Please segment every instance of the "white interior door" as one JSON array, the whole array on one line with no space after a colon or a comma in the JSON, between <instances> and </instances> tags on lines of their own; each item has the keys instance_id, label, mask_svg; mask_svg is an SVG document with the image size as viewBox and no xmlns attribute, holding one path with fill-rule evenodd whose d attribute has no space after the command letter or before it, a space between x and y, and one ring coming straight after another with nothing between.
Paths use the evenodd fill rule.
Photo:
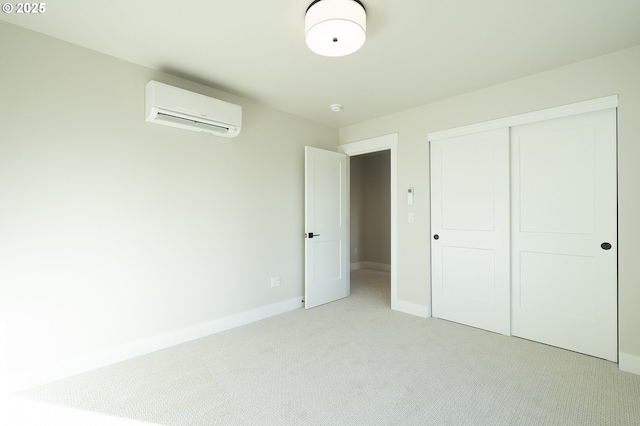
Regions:
<instances>
[{"instance_id":1,"label":"white interior door","mask_svg":"<svg viewBox=\"0 0 640 426\"><path fill-rule=\"evenodd\" d=\"M610 360L617 361L617 221L616 178L616 113L614 108L595 112L513 127L511 135L512 163L512 274L513 290L512 331L514 335Z\"/></svg>"},{"instance_id":2,"label":"white interior door","mask_svg":"<svg viewBox=\"0 0 640 426\"><path fill-rule=\"evenodd\" d=\"M509 137L508 128L434 141L430 143L431 154L432 240L432 300L433 316L508 335L510 331L509 170Z\"/></svg>"},{"instance_id":3,"label":"white interior door","mask_svg":"<svg viewBox=\"0 0 640 426\"><path fill-rule=\"evenodd\" d=\"M348 242L349 231L348 226L348 180L347 171L348 157L344 154L305 146L305 308L310 308L346 297L350 294L349 272L350 272Z\"/></svg>"}]
</instances>

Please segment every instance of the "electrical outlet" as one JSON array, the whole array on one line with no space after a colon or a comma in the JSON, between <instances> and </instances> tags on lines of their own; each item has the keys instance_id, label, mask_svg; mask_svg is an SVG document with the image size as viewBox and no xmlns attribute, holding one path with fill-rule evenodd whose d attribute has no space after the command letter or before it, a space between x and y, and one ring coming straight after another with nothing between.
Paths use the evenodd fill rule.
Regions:
<instances>
[{"instance_id":1,"label":"electrical outlet","mask_svg":"<svg viewBox=\"0 0 640 426\"><path fill-rule=\"evenodd\" d=\"M280 276L274 276L276 277L271 277L271 288L279 287L280 285Z\"/></svg>"}]
</instances>

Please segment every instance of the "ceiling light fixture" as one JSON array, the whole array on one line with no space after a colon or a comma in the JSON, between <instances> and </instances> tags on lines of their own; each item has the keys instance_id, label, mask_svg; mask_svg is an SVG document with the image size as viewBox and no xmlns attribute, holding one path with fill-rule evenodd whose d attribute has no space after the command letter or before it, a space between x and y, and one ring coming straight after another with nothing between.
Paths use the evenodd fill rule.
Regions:
<instances>
[{"instance_id":1,"label":"ceiling light fixture","mask_svg":"<svg viewBox=\"0 0 640 426\"><path fill-rule=\"evenodd\" d=\"M345 56L358 50L364 43L366 36L366 11L363 4L358 0L316 0L311 3L306 12L305 19L305 25L306 43L313 52L325 56Z\"/></svg>"}]
</instances>

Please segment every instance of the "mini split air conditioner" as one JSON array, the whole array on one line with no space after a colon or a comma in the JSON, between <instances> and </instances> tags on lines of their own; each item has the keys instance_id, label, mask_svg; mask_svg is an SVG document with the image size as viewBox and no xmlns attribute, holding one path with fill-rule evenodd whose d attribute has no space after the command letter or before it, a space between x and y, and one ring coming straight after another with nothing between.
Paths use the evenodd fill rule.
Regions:
<instances>
[{"instance_id":1,"label":"mini split air conditioner","mask_svg":"<svg viewBox=\"0 0 640 426\"><path fill-rule=\"evenodd\" d=\"M242 120L242 107L216 99L168 85L155 81L149 81L146 86L146 104L145 111L146 121L163 125L230 138L237 136L240 132Z\"/></svg>"}]
</instances>

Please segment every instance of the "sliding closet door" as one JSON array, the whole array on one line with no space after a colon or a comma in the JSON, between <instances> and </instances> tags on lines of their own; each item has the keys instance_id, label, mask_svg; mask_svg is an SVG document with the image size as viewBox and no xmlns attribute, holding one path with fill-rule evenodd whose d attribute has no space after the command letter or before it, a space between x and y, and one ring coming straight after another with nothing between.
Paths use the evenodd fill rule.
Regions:
<instances>
[{"instance_id":1,"label":"sliding closet door","mask_svg":"<svg viewBox=\"0 0 640 426\"><path fill-rule=\"evenodd\" d=\"M617 223L616 200L616 113L614 108L595 112L514 127L511 133L512 183L512 334L532 340L607 359L617 362Z\"/></svg>"},{"instance_id":2,"label":"sliding closet door","mask_svg":"<svg viewBox=\"0 0 640 426\"><path fill-rule=\"evenodd\" d=\"M508 129L492 131L434 141L430 145L431 164L432 230L432 300L433 316L504 334L510 334L509 215L509 136Z\"/></svg>"}]
</instances>

